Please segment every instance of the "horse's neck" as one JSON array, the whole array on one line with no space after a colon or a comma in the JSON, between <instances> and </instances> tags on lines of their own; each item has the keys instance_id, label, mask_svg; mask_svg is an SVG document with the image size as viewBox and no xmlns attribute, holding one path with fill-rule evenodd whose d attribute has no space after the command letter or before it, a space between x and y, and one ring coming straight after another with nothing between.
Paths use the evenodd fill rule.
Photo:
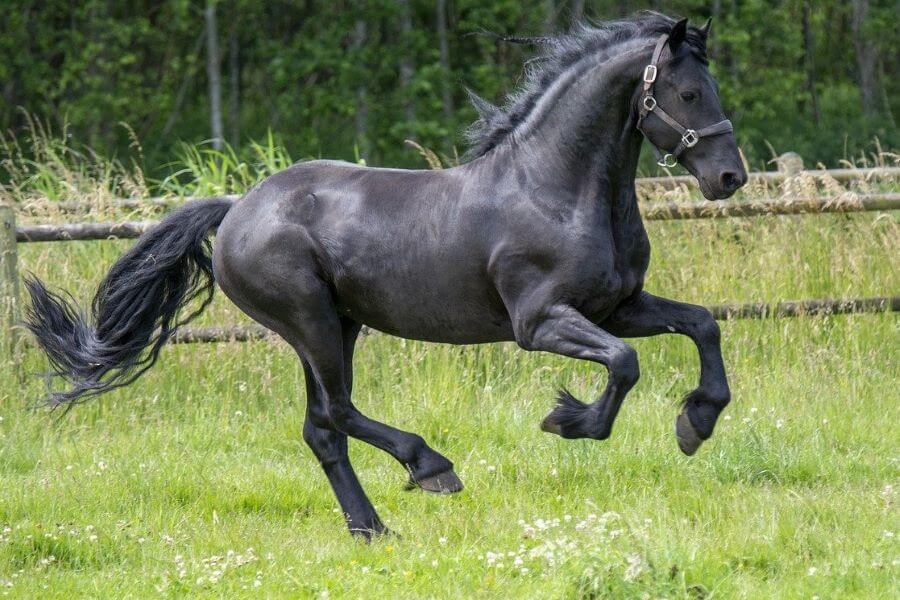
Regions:
<instances>
[{"instance_id":1,"label":"horse's neck","mask_svg":"<svg viewBox=\"0 0 900 600\"><path fill-rule=\"evenodd\" d=\"M533 114L513 136L515 141L509 145L516 159L533 166L534 177L545 182L548 188L574 190L578 199L589 202L609 203L614 218L629 220L637 215L634 181L642 137L637 131L633 110L635 94L643 67L647 60L644 44L637 43L618 56L556 82L540 99Z\"/></svg>"}]
</instances>

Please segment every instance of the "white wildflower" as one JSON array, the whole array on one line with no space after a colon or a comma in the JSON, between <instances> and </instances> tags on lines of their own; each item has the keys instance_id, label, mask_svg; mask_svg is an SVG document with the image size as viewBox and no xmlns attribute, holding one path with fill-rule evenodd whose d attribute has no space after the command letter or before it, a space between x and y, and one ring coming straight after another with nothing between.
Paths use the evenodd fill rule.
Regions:
<instances>
[{"instance_id":1,"label":"white wildflower","mask_svg":"<svg viewBox=\"0 0 900 600\"><path fill-rule=\"evenodd\" d=\"M628 565L623 577L627 581L634 581L642 574L645 569L643 558L638 554L633 554L628 557Z\"/></svg>"}]
</instances>

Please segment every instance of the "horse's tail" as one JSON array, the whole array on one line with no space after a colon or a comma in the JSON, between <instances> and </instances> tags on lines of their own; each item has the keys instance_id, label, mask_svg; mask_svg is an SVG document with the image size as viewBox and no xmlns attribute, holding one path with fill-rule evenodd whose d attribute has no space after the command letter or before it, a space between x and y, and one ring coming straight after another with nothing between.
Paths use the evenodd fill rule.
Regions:
<instances>
[{"instance_id":1,"label":"horse's tail","mask_svg":"<svg viewBox=\"0 0 900 600\"><path fill-rule=\"evenodd\" d=\"M113 265L93 298L90 318L67 297L51 292L36 278L28 277L25 282L32 301L25 323L49 358L54 369L69 385L69 390L50 393L50 404L73 404L133 382L156 362L160 350L178 328L196 317L212 300L214 286L209 231L220 224L233 203L225 198L192 202L171 213L157 226L142 235L136 244ZM196 310L180 316L181 309L199 298Z\"/></svg>"}]
</instances>

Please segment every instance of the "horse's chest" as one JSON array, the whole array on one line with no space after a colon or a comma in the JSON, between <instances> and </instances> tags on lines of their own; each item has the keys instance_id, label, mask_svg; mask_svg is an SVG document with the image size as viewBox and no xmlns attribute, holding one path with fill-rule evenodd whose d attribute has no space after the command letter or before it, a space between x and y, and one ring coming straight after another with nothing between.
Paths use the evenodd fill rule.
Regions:
<instances>
[{"instance_id":1,"label":"horse's chest","mask_svg":"<svg viewBox=\"0 0 900 600\"><path fill-rule=\"evenodd\" d=\"M628 231L625 235L610 236L601 243L595 244L579 253L577 271L581 273L584 285L581 289L582 296L580 303L585 314L592 317L603 318L622 301L643 289L644 276L649 263L650 251L648 239L642 227Z\"/></svg>"}]
</instances>

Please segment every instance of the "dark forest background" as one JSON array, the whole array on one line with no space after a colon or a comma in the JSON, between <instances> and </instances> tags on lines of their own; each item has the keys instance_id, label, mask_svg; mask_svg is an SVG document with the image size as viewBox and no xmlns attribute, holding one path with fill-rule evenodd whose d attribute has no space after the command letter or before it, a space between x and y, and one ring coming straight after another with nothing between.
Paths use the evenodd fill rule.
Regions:
<instances>
[{"instance_id":1,"label":"dark forest background","mask_svg":"<svg viewBox=\"0 0 900 600\"><path fill-rule=\"evenodd\" d=\"M408 138L447 156L463 150L460 132L476 116L466 100L465 86L498 103L517 82L530 50L473 33L483 30L509 34L538 34L565 30L574 20L615 18L645 8L691 18L696 25L713 16L712 59L727 111L734 120L740 143L755 169L778 152L797 151L810 163L837 164L841 159L873 150L876 136L885 148L900 148L897 123L900 100L898 0L807 1L733 0L652 2L591 0L380 0L215 1L4 0L0 26L0 129L23 136L29 113L61 132L65 124L74 140L108 156L130 154L131 129L142 144L144 165L151 174L165 167L179 141L225 143L239 149L273 132L295 157L365 158L371 165L422 166L421 157L403 142Z\"/></svg>"}]
</instances>

